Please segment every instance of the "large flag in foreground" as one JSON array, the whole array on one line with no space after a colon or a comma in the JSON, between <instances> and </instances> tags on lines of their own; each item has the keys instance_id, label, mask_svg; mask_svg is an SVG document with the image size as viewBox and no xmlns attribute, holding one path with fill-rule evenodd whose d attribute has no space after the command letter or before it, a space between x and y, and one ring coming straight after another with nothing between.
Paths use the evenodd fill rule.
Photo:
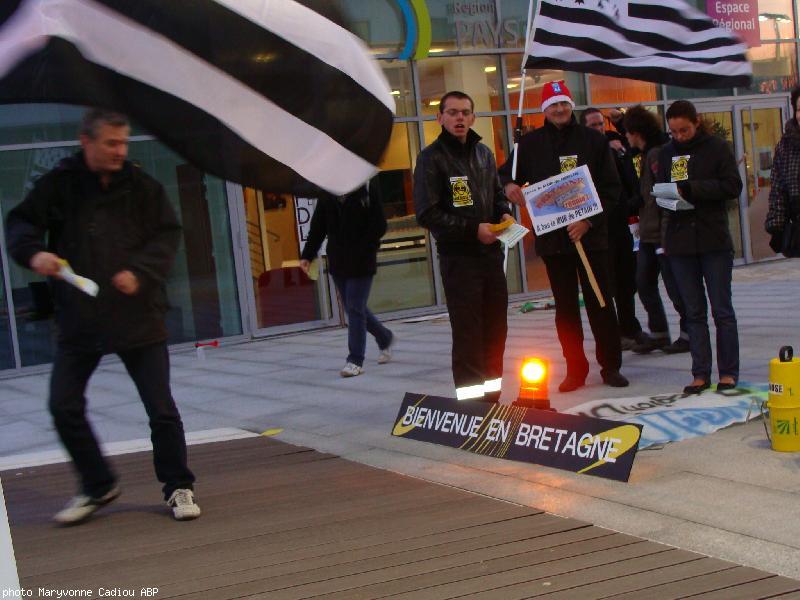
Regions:
<instances>
[{"instance_id":1,"label":"large flag in foreground","mask_svg":"<svg viewBox=\"0 0 800 600\"><path fill-rule=\"evenodd\" d=\"M394 101L384 75L361 41L339 25L295 0L3 0L0 4L0 102L58 102L109 107L124 112L197 167L229 180L273 191L291 191L306 181L339 195L358 187L374 174L391 133Z\"/></svg>"},{"instance_id":2,"label":"large flag in foreground","mask_svg":"<svg viewBox=\"0 0 800 600\"><path fill-rule=\"evenodd\" d=\"M746 46L728 30L714 26L710 18L681 0L539 0L523 64L525 69L560 69L601 74L694 88L719 88L750 85L753 70L745 55Z\"/></svg>"}]
</instances>

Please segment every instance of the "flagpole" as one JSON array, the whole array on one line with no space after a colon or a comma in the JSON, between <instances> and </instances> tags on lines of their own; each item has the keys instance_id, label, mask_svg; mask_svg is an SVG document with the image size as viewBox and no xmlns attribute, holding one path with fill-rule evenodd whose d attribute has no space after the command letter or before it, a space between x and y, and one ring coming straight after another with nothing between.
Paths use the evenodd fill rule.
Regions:
<instances>
[{"instance_id":1,"label":"flagpole","mask_svg":"<svg viewBox=\"0 0 800 600\"><path fill-rule=\"evenodd\" d=\"M512 180L516 180L517 167L518 161L518 150L519 140L522 134L522 114L524 98L526 71L525 65L528 54L527 50L530 40L531 32L533 24L533 6L534 0L530 0L526 29L525 47L526 51L523 55L523 59L521 67L521 78L517 117L514 130L514 140L513 151L514 155L512 163Z\"/></svg>"}]
</instances>

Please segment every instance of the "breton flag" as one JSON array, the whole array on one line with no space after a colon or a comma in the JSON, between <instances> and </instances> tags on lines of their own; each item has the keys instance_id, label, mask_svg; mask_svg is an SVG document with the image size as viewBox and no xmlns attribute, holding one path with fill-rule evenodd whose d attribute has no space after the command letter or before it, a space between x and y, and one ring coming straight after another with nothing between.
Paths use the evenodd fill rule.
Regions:
<instances>
[{"instance_id":1,"label":"breton flag","mask_svg":"<svg viewBox=\"0 0 800 600\"><path fill-rule=\"evenodd\" d=\"M628 78L693 88L720 88L751 85L752 69L746 57L746 45L728 30L714 26L710 18L681 0L540 0L526 47L524 69L559 69Z\"/></svg>"},{"instance_id":2,"label":"breton flag","mask_svg":"<svg viewBox=\"0 0 800 600\"><path fill-rule=\"evenodd\" d=\"M180 0L3 0L0 4L0 103L59 102L111 108L125 113L197 167L228 180L276 192L290 192L309 183L339 195L355 189L374 175L391 133L395 103L385 78L364 44L344 28L307 6L325 4L312 0Z\"/></svg>"}]
</instances>

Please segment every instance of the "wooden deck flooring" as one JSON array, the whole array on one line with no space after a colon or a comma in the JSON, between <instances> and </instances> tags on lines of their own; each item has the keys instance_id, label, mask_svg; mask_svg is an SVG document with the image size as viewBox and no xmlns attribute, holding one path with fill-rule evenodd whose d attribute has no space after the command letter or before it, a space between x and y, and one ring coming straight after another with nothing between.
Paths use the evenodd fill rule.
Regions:
<instances>
[{"instance_id":1,"label":"wooden deck flooring","mask_svg":"<svg viewBox=\"0 0 800 600\"><path fill-rule=\"evenodd\" d=\"M360 465L329 455L260 437L190 447L190 463L198 478L198 499L204 514L198 521L175 523L160 499L148 452L119 456L112 459L120 476L124 496L80 527L56 528L49 521L73 489L75 480L68 464L1 472L21 584L39 597L38 589L93 590L96 599L100 588L133 591L138 599L142 588L158 588L157 599L216 600L243 598L282 600L319 597L334 600L383 598L424 600L455 598L506 600L540 597L548 599L650 598L660 600L688 597L710 599L800 598L800 582L482 496Z\"/></svg>"}]
</instances>

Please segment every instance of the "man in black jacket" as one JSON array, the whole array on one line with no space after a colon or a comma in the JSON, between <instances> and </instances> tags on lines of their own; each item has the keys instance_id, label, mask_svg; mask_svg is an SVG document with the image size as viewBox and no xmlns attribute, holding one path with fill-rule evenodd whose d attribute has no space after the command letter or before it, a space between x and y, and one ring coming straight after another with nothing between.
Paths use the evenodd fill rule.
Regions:
<instances>
[{"instance_id":1,"label":"man in black jacket","mask_svg":"<svg viewBox=\"0 0 800 600\"><path fill-rule=\"evenodd\" d=\"M519 156L516 180L511 180L512 157L499 169L507 197L517 204L524 204L524 197L518 184L535 183L582 165L587 165L599 196L604 212L548 233L537 236L535 244L537 254L544 259L556 306L556 326L567 368L566 376L559 386L561 392L573 391L584 385L590 367L583 348L583 333L579 305L578 280L581 286L587 312L596 343L596 353L603 381L609 386L622 387L629 385L627 379L620 374L621 352L618 325L609 293L607 212L614 207L621 193L620 182L607 140L601 133L579 125L573 114L574 102L563 80L545 83L542 95L542 110L545 116L545 126L521 137L518 149ZM602 309L590 286L587 274L579 258L575 245L578 240L582 242L590 264L607 305Z\"/></svg>"},{"instance_id":2,"label":"man in black jacket","mask_svg":"<svg viewBox=\"0 0 800 600\"><path fill-rule=\"evenodd\" d=\"M78 524L120 495L117 478L101 452L86 415L85 387L104 353L117 352L136 385L149 418L156 476L163 484L164 497L177 520L194 519L201 514L193 496L194 475L189 471L183 425L170 391L165 311L167 306L164 283L179 245L180 226L161 185L126 160L130 127L125 116L95 108L84 115L80 139L82 151L65 160L39 180L24 201L9 213L7 224L9 252L17 263L51 279L58 331L58 344L51 377L49 407L58 433L81 480L81 493L53 518L62 525ZM99 289L95 297L63 280L64 260L78 274L94 281Z\"/></svg>"},{"instance_id":3,"label":"man in black jacket","mask_svg":"<svg viewBox=\"0 0 800 600\"><path fill-rule=\"evenodd\" d=\"M414 175L414 197L417 221L421 226L430 230L437 243L441 273L452 330L452 367L457 399L497 402L500 396L507 325L507 290L501 245L491 228L491 224L510 219L510 206L501 189L492 152L471 128L475 120L473 100L463 92L451 91L441 98L437 120L443 129L439 137L419 154Z\"/></svg>"}]
</instances>

